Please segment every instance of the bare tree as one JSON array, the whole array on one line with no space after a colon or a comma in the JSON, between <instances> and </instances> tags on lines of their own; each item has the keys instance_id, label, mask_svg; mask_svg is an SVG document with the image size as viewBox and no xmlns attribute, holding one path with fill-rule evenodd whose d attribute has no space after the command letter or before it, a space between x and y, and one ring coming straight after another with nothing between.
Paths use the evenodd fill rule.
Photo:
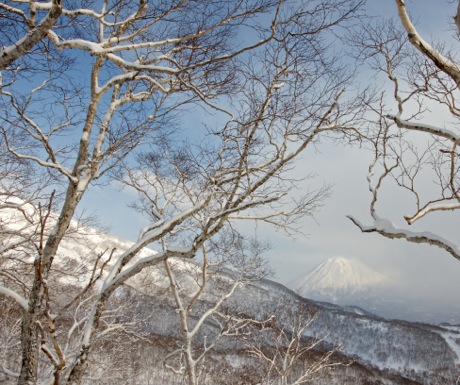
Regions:
<instances>
[{"instance_id":1,"label":"bare tree","mask_svg":"<svg viewBox=\"0 0 460 385\"><path fill-rule=\"evenodd\" d=\"M179 348L168 354L164 362L167 368L180 375L186 375L189 384L194 385L198 383L197 371L205 358L224 337L240 337L250 333L250 328L256 325L260 326L269 321L252 319L233 312L225 306L228 299L233 296L241 285L259 280L268 274L269 270L263 260L261 255L266 247L256 240L245 240L237 233L229 231L211 243L209 251L204 244L202 248L202 263L195 265L175 264L166 259L165 266L180 323L181 336ZM170 361L174 361L180 365L172 366Z\"/></svg>"},{"instance_id":2,"label":"bare tree","mask_svg":"<svg viewBox=\"0 0 460 385\"><path fill-rule=\"evenodd\" d=\"M323 346L327 335L314 337L308 335L308 329L314 320L315 315L300 306L293 311L287 311L281 319L275 319L269 328L262 331L263 336L258 343L248 347L248 355L259 359L266 369L266 373L263 384L296 385L310 383L320 372L334 366L347 364L332 356L341 350L339 346L331 348Z\"/></svg>"},{"instance_id":3,"label":"bare tree","mask_svg":"<svg viewBox=\"0 0 460 385\"><path fill-rule=\"evenodd\" d=\"M34 190L43 193L21 197L38 209L27 254L30 258L21 260L30 272L20 291L6 280L0 292L15 301L22 308L21 367L18 384L36 384L41 351L53 365L54 383L80 384L88 364L88 357L109 298L124 283L147 267L165 262L170 257L191 258L226 225L238 220L263 220L289 232L295 231L297 220L310 214L324 195L323 189L294 198L290 195L297 182L286 177L295 160L322 135L351 133L357 107L346 102L344 88L350 79L345 70L327 48L334 35L328 33L354 18L361 1L323 1L300 5L280 0L220 1L163 1L151 8L145 0L92 3L71 2L63 7L60 2L41 2L17 0L0 6L5 15L1 38L8 43L3 51L0 126L2 138L1 154L23 170L28 167L37 175L47 175ZM66 357L57 342L55 315L61 314L55 289L58 251L70 229L78 206L91 184L110 181L115 175L140 192L153 222L141 232L137 242L118 256L104 275L108 261L96 255L84 262L93 264L83 287L92 287L96 279L103 279L99 292L91 298L91 310L78 322L80 335L78 353ZM170 140L180 123L179 118L187 105L195 105L217 114L219 123L191 146L175 146ZM157 244L159 253L139 259L139 251L152 242ZM131 154L137 149L142 149L141 162L137 166ZM121 166L127 166L126 176L121 176ZM47 345L55 346L53 355ZM6 259L17 258L13 252Z\"/></svg>"},{"instance_id":4,"label":"bare tree","mask_svg":"<svg viewBox=\"0 0 460 385\"><path fill-rule=\"evenodd\" d=\"M434 245L443 249L455 258L460 261L460 244L449 240L436 229L432 231L412 231L407 227L398 227L391 218L380 217L378 204L385 199L384 186L394 184L411 195L415 210L403 216L405 223L409 226L416 223L429 230L430 226L426 219L442 212L454 212L460 209L459 144L458 122L460 117L458 106L460 64L453 52L447 50L446 43L431 46L418 32L409 15L405 1L395 0L400 21L381 22L364 26L360 36L354 39L356 46L377 71L386 75L390 82L392 101L384 94L370 108L377 117L373 122L374 132L372 146L375 157L369 168L368 182L372 198L369 211L374 222L366 226L353 217L349 218L364 232L375 232L392 239L403 239L409 242ZM460 32L457 13L455 19L456 36Z\"/></svg>"}]
</instances>

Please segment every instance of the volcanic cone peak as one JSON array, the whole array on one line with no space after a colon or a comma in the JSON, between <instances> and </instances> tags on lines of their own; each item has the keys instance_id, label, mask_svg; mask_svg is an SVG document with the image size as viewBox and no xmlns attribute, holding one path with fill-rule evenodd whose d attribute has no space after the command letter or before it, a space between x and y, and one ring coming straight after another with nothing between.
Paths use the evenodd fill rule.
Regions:
<instances>
[{"instance_id":1,"label":"volcanic cone peak","mask_svg":"<svg viewBox=\"0 0 460 385\"><path fill-rule=\"evenodd\" d=\"M343 257L333 257L320 264L309 273L294 280L288 286L301 295L308 296L312 293L321 293L335 291L346 292L350 293L363 290L384 283L387 279L384 275L368 267L362 263L354 259L350 259Z\"/></svg>"}]
</instances>

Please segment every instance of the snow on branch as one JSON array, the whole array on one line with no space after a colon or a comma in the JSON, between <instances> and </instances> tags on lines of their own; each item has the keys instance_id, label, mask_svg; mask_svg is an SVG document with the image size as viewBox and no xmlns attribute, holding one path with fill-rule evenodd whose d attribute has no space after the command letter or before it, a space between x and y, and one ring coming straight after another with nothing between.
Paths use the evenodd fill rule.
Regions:
<instances>
[{"instance_id":1,"label":"snow on branch","mask_svg":"<svg viewBox=\"0 0 460 385\"><path fill-rule=\"evenodd\" d=\"M453 142L460 142L460 136L454 132L450 130L423 123L415 123L405 120L401 119L397 116L392 115L388 115L386 117L394 121L398 127L403 128L410 130L423 132L431 134L436 136L445 138Z\"/></svg>"},{"instance_id":2,"label":"snow on branch","mask_svg":"<svg viewBox=\"0 0 460 385\"><path fill-rule=\"evenodd\" d=\"M0 286L0 295L3 295L12 299L23 308L26 312L29 308L27 300L19 294L14 291L2 286Z\"/></svg>"},{"instance_id":3,"label":"snow on branch","mask_svg":"<svg viewBox=\"0 0 460 385\"><path fill-rule=\"evenodd\" d=\"M348 218L364 233L370 233L375 232L391 239L404 239L409 242L421 244L426 244L433 245L445 250L455 258L460 261L460 247L446 239L436 234L429 232L414 232L398 228L389 220L381 218L376 219L373 225L369 226L364 225L358 220L349 214Z\"/></svg>"},{"instance_id":4,"label":"snow on branch","mask_svg":"<svg viewBox=\"0 0 460 385\"><path fill-rule=\"evenodd\" d=\"M404 218L410 226L412 224L423 217L431 212L438 211L453 211L459 209L460 209L460 203L452 203L450 204L446 203L442 204L438 204L430 202L430 203L426 205L423 209L419 210L415 215L411 216L404 216Z\"/></svg>"},{"instance_id":5,"label":"snow on branch","mask_svg":"<svg viewBox=\"0 0 460 385\"><path fill-rule=\"evenodd\" d=\"M35 27L30 30L26 35L11 46L5 47L0 50L0 70L4 69L17 59L22 56L47 35L51 29L55 24L62 13L62 4L61 0L53 0L51 8L49 12L43 20Z\"/></svg>"}]
</instances>

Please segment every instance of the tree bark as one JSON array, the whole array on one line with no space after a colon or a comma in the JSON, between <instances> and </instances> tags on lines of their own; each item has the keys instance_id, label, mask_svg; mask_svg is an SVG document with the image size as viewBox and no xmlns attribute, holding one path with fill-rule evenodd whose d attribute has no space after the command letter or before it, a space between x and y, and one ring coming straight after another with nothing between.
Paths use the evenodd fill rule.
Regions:
<instances>
[{"instance_id":1,"label":"tree bark","mask_svg":"<svg viewBox=\"0 0 460 385\"><path fill-rule=\"evenodd\" d=\"M447 57L443 55L424 40L418 32L412 22L406 10L405 0L396 0L396 3L400 20L408 35L408 38L411 44L417 49L427 58L431 60L439 69L452 78L452 80L456 83L458 88L460 88L460 67ZM457 20L457 15L454 19Z\"/></svg>"},{"instance_id":2,"label":"tree bark","mask_svg":"<svg viewBox=\"0 0 460 385\"><path fill-rule=\"evenodd\" d=\"M18 385L24 385L35 384L37 379L38 359L39 354L37 318L41 310L41 300L43 293L43 279L47 279L55 256L60 244L68 229L77 207L95 173L95 168L90 169L91 175L83 176L79 174L80 167L84 165L87 159L88 153L89 135L93 126L100 97L94 91L97 84L94 80L100 68L100 60L97 60L93 68L92 75L93 79L92 86L92 101L89 106L85 123L79 146L79 152L73 170L74 180L69 180L67 188L65 200L56 223L50 233L40 255L37 259L34 281L29 302L28 316L24 317L22 327L23 331L21 341L22 359L21 372Z\"/></svg>"},{"instance_id":3,"label":"tree bark","mask_svg":"<svg viewBox=\"0 0 460 385\"><path fill-rule=\"evenodd\" d=\"M81 199L82 195L77 193L77 184L70 182L68 187L67 196L60 216L46 243L42 253L37 259L35 263L35 272L33 285L30 293L28 310L23 318L21 340L22 362L18 385L27 385L36 384L37 380L37 376L39 349L38 338L39 333L37 323L41 311L43 292L43 279L47 279L54 258L58 248L70 224L78 204Z\"/></svg>"},{"instance_id":4,"label":"tree bark","mask_svg":"<svg viewBox=\"0 0 460 385\"><path fill-rule=\"evenodd\" d=\"M460 1L458 1L457 10L456 16L454 17L455 23L457 27L458 32L460 35Z\"/></svg>"},{"instance_id":5,"label":"tree bark","mask_svg":"<svg viewBox=\"0 0 460 385\"><path fill-rule=\"evenodd\" d=\"M20 375L18 381L18 385L35 385L37 381L38 361L39 352L38 343L37 312L40 307L39 305L41 301L41 283L36 276L29 302L29 309L24 312L22 323L21 338L22 359Z\"/></svg>"},{"instance_id":6,"label":"tree bark","mask_svg":"<svg viewBox=\"0 0 460 385\"><path fill-rule=\"evenodd\" d=\"M62 12L62 4L61 0L53 0L51 9L46 17L35 27L30 30L28 34L21 39L12 46L4 48L0 52L0 70L4 69L20 57L25 55L30 50L47 35L50 30L56 23Z\"/></svg>"}]
</instances>

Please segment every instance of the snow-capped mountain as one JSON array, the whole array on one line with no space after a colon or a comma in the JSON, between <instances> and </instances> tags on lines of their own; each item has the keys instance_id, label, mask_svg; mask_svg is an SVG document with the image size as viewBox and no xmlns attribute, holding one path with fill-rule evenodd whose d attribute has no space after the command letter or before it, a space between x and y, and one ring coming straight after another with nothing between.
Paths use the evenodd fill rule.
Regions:
<instances>
[{"instance_id":1,"label":"snow-capped mountain","mask_svg":"<svg viewBox=\"0 0 460 385\"><path fill-rule=\"evenodd\" d=\"M443 303L425 298L416 297L407 290L407 285L393 281L391 278L370 268L357 260L340 257L331 258L320 264L310 272L290 282L287 286L303 297L319 301L327 302L346 307L356 306L369 312L386 318L437 324L444 322L460 323L460 306L455 303Z\"/></svg>"},{"instance_id":2,"label":"snow-capped mountain","mask_svg":"<svg viewBox=\"0 0 460 385\"><path fill-rule=\"evenodd\" d=\"M359 261L342 257L335 257L327 260L319 265L307 275L301 276L287 285L296 292L304 297L323 300L333 300L335 303L339 297L365 291L375 288L388 282L388 278L382 274L369 268Z\"/></svg>"}]
</instances>

